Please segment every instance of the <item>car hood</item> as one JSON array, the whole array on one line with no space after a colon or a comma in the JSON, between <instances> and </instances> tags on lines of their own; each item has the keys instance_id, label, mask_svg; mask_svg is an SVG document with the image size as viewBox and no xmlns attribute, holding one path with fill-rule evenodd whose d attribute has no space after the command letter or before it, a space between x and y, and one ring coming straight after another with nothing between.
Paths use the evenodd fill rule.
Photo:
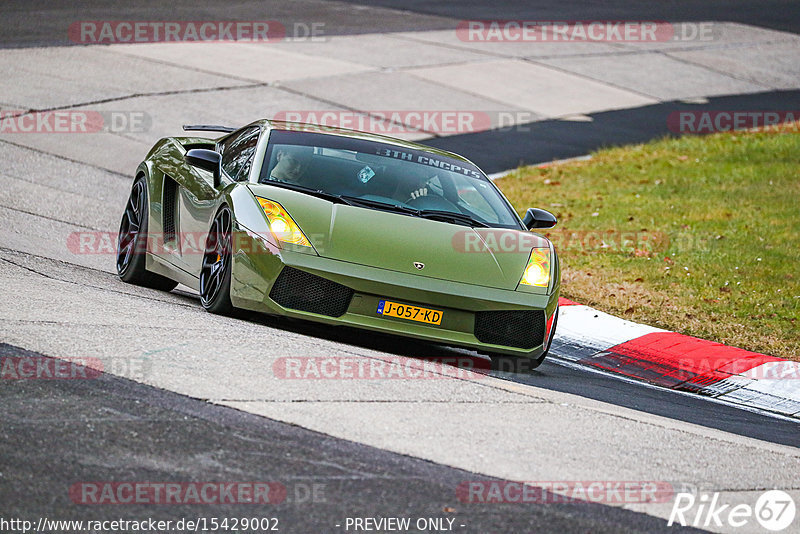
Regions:
<instances>
[{"instance_id":1,"label":"car hood","mask_svg":"<svg viewBox=\"0 0 800 534\"><path fill-rule=\"evenodd\" d=\"M281 203L311 242L319 255L327 258L422 276L509 290L516 289L530 254L530 250L535 246L549 246L546 239L529 232L507 229L475 228L368 208L334 203L305 194L269 187L269 196L254 189L257 196L271 198Z\"/></svg>"}]
</instances>

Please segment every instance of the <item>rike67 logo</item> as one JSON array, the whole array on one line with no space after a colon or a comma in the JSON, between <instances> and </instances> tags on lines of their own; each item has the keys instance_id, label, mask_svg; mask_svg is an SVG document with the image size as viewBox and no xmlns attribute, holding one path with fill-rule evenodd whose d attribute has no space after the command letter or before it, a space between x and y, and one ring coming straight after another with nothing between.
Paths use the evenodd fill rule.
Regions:
<instances>
[{"instance_id":1,"label":"rike67 logo","mask_svg":"<svg viewBox=\"0 0 800 534\"><path fill-rule=\"evenodd\" d=\"M720 493L677 493L668 521L668 527L677 524L682 526L738 528L753 524L753 520L766 530L777 532L787 529L794 521L796 513L796 504L789 494L780 490L771 490L760 495L754 506L747 504L721 504Z\"/></svg>"}]
</instances>

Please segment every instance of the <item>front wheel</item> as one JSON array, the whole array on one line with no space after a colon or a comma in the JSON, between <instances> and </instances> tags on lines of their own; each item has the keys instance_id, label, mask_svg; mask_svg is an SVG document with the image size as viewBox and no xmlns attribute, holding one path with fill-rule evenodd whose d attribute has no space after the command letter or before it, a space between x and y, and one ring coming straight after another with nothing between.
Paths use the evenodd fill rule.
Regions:
<instances>
[{"instance_id":1,"label":"front wheel","mask_svg":"<svg viewBox=\"0 0 800 534\"><path fill-rule=\"evenodd\" d=\"M177 286L177 282L155 273L146 270L146 255L148 239L148 206L147 185L145 177L141 175L134 182L122 219L118 235L116 265L118 275L124 282L166 291L170 291Z\"/></svg>"},{"instance_id":2,"label":"front wheel","mask_svg":"<svg viewBox=\"0 0 800 534\"><path fill-rule=\"evenodd\" d=\"M200 275L200 282L201 304L208 311L216 314L229 315L233 310L230 295L232 260L232 211L227 207L223 207L217 214L211 226L207 240Z\"/></svg>"},{"instance_id":3,"label":"front wheel","mask_svg":"<svg viewBox=\"0 0 800 534\"><path fill-rule=\"evenodd\" d=\"M519 374L525 374L539 367L544 361L547 355L547 351L539 357L535 359L498 353L486 353L491 359L491 366L492 370Z\"/></svg>"},{"instance_id":4,"label":"front wheel","mask_svg":"<svg viewBox=\"0 0 800 534\"><path fill-rule=\"evenodd\" d=\"M559 307L557 306L554 314L552 327L551 327L548 340L547 349L537 360L539 361L539 366L547 356L551 347L557 327L559 311Z\"/></svg>"}]
</instances>

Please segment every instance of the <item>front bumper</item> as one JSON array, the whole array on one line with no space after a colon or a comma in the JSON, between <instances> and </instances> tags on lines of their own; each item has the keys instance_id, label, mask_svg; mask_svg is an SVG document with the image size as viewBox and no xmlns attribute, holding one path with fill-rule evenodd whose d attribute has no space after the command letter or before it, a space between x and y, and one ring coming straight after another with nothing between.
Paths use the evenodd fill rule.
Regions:
<instances>
[{"instance_id":1,"label":"front bumper","mask_svg":"<svg viewBox=\"0 0 800 534\"><path fill-rule=\"evenodd\" d=\"M265 249L262 241L243 232L236 241L239 245L233 256L231 299L234 306L264 313L299 318L332 325L343 325L462 347L485 352L494 352L537 359L545 351L553 315L557 310L558 286L548 295L505 290L393 271L325 258L310 254L272 248ZM269 296L275 282L286 267L305 272L352 289L352 295L342 314L336 317L282 306ZM501 311L539 312L543 314L543 342L534 346L522 347L481 342L476 335L476 314ZM442 325L431 325L377 314L378 302L385 299L443 311Z\"/></svg>"}]
</instances>

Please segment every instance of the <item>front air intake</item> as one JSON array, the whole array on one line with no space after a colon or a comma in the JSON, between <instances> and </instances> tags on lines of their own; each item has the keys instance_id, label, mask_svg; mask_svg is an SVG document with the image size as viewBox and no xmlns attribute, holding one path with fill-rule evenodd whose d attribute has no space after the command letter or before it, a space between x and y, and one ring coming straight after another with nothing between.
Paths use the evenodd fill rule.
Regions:
<instances>
[{"instance_id":1,"label":"front air intake","mask_svg":"<svg viewBox=\"0 0 800 534\"><path fill-rule=\"evenodd\" d=\"M475 325L474 334L479 341L490 344L529 349L543 344L545 329L545 313L540 310L526 310L518 311L492 311L476 312L475 317Z\"/></svg>"},{"instance_id":2,"label":"front air intake","mask_svg":"<svg viewBox=\"0 0 800 534\"><path fill-rule=\"evenodd\" d=\"M162 202L163 224L163 239L165 243L177 240L176 229L177 193L178 185L173 179L164 174L163 185L163 197Z\"/></svg>"},{"instance_id":3,"label":"front air intake","mask_svg":"<svg viewBox=\"0 0 800 534\"><path fill-rule=\"evenodd\" d=\"M276 280L270 292L270 298L284 308L314 313L334 317L339 317L347 311L354 292L351 288L301 270L290 267L285 267Z\"/></svg>"}]
</instances>

